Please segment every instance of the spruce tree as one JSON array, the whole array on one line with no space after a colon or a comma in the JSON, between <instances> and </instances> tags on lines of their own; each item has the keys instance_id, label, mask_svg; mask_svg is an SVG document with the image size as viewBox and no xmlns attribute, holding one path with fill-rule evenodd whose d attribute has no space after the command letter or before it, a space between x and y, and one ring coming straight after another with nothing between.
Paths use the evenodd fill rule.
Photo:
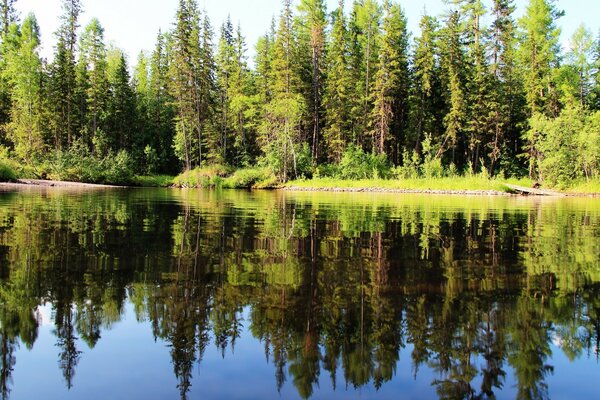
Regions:
<instances>
[{"instance_id":1,"label":"spruce tree","mask_svg":"<svg viewBox=\"0 0 600 400\"><path fill-rule=\"evenodd\" d=\"M296 40L293 31L293 17L290 0L283 0L283 8L277 32L275 38L272 61L271 62L273 98L265 108L265 119L261 127L261 145L269 163L281 180L285 182L291 174L297 175L297 158L299 149L300 125L305 108L303 98L299 91L301 81L294 68L292 57Z\"/></svg>"},{"instance_id":2,"label":"spruce tree","mask_svg":"<svg viewBox=\"0 0 600 400\"><path fill-rule=\"evenodd\" d=\"M465 77L467 66L465 62L465 57L460 15L458 11L452 11L447 18L446 25L442 31L441 49L442 57L442 70L448 105L448 111L444 118L445 134L441 143L437 143L436 159L447 151L452 150L450 160L456 164L462 164L461 152L457 150L465 149L465 133L467 121L467 100L465 90Z\"/></svg>"},{"instance_id":3,"label":"spruce tree","mask_svg":"<svg viewBox=\"0 0 600 400\"><path fill-rule=\"evenodd\" d=\"M107 51L104 42L104 30L97 19L92 19L88 25L86 26L81 38L80 62L87 73L88 83L86 93L86 107L87 113L85 117L85 129L87 133L86 142L92 143L96 152L100 153L104 153L108 148L116 146L118 141L111 137L112 132L107 132L105 124L106 116L106 109L109 95L108 92L109 88L107 72Z\"/></svg>"},{"instance_id":4,"label":"spruce tree","mask_svg":"<svg viewBox=\"0 0 600 400\"><path fill-rule=\"evenodd\" d=\"M0 0L0 38L4 36L8 35L9 31L10 25L18 22L18 15L15 6L16 0Z\"/></svg>"},{"instance_id":5,"label":"spruce tree","mask_svg":"<svg viewBox=\"0 0 600 400\"><path fill-rule=\"evenodd\" d=\"M383 31L380 44L378 67L374 78L373 93L374 100L373 117L374 121L373 138L374 152L381 154L392 154L394 161L398 162L400 144L404 141L408 111L409 74L408 69L408 41L407 21L400 6L387 0L383 4L384 17L382 25Z\"/></svg>"},{"instance_id":6,"label":"spruce tree","mask_svg":"<svg viewBox=\"0 0 600 400\"><path fill-rule=\"evenodd\" d=\"M310 124L309 135L311 146L311 150L313 161L316 162L319 158L319 151L321 143L323 82L325 55L326 35L325 30L327 25L326 14L326 8L324 0L302 0L298 6L300 25L303 35L308 41L308 46L310 57L310 76L309 95L305 102L310 110Z\"/></svg>"},{"instance_id":7,"label":"spruce tree","mask_svg":"<svg viewBox=\"0 0 600 400\"><path fill-rule=\"evenodd\" d=\"M373 101L372 93L374 78L377 71L377 66L379 51L378 45L379 41L381 17L381 8L376 0L355 0L352 13L351 26L353 33L352 40L356 42L352 44L351 52L353 59L351 63L355 71L355 78L357 78L356 91L355 95L359 103L353 110L357 119L355 129L358 141L367 150L371 150L375 147L370 134L374 126L374 121L372 117Z\"/></svg>"},{"instance_id":8,"label":"spruce tree","mask_svg":"<svg viewBox=\"0 0 600 400\"><path fill-rule=\"evenodd\" d=\"M553 71L558 67L560 48L559 40L561 31L555 24L556 20L564 14L556 8L554 0L530 0L526 9L526 13L519 21L521 31L519 52L520 66L522 72L528 111L530 117L540 114L548 116L558 116L559 108L555 85L553 78ZM540 135L534 130L529 130L525 135L527 142L527 154L529 162L529 177L536 177L537 165L541 156L537 144Z\"/></svg>"},{"instance_id":9,"label":"spruce tree","mask_svg":"<svg viewBox=\"0 0 600 400\"><path fill-rule=\"evenodd\" d=\"M35 15L31 14L25 18L20 28L16 24L12 25L4 36L7 41L14 42L15 46L8 46L4 56L6 60L6 68L2 70L3 78L9 83L11 100L10 121L7 126L8 137L12 143L16 157L31 165L37 156L41 155L44 147L41 125L42 100L41 96L42 90L41 86L42 64L39 56L40 36L39 28Z\"/></svg>"},{"instance_id":10,"label":"spruce tree","mask_svg":"<svg viewBox=\"0 0 600 400\"><path fill-rule=\"evenodd\" d=\"M176 18L176 25L173 35L173 56L169 72L170 78L169 91L173 98L176 111L176 134L174 142L175 152L183 163L186 170L190 170L195 165L200 165L202 161L202 140L205 118L200 108L201 94L201 47L199 11L195 0L180 0Z\"/></svg>"},{"instance_id":11,"label":"spruce tree","mask_svg":"<svg viewBox=\"0 0 600 400\"><path fill-rule=\"evenodd\" d=\"M82 11L81 1L77 0L62 0L63 8L62 23L57 33L57 44L53 62L50 67L49 98L50 112L51 116L49 123L55 149L62 149L71 145L76 136L80 122L77 115L78 106L75 94L76 81L75 54L77 42L77 30L79 26L79 16Z\"/></svg>"},{"instance_id":12,"label":"spruce tree","mask_svg":"<svg viewBox=\"0 0 600 400\"><path fill-rule=\"evenodd\" d=\"M516 24L513 18L515 8L513 0L494 0L492 9L493 21L491 27L491 52L490 71L492 75L492 87L494 88L489 105L492 111L492 132L493 136L488 144L489 170L494 174L502 161L502 166L508 173L518 173L520 168L517 156L521 153L522 144L519 127L524 123L524 117L521 111L524 107L524 96L516 61L516 49L517 35Z\"/></svg>"},{"instance_id":13,"label":"spruce tree","mask_svg":"<svg viewBox=\"0 0 600 400\"><path fill-rule=\"evenodd\" d=\"M440 114L443 114L445 108L440 79L441 72L438 58L439 50L437 37L439 28L436 19L425 14L420 21L421 35L415 39L415 46L413 58L413 77L411 118L411 135L407 140L407 150L421 151L421 142L428 134L435 143L440 143L442 139L442 127Z\"/></svg>"},{"instance_id":14,"label":"spruce tree","mask_svg":"<svg viewBox=\"0 0 600 400\"><path fill-rule=\"evenodd\" d=\"M106 129L113 151L125 150L135 153L137 159L141 158L141 154L145 144L142 136L135 131L138 117L136 111L136 99L134 90L131 86L129 69L125 55L120 49L112 49L109 54L107 73L108 77L109 95L106 108Z\"/></svg>"},{"instance_id":15,"label":"spruce tree","mask_svg":"<svg viewBox=\"0 0 600 400\"><path fill-rule=\"evenodd\" d=\"M333 22L331 36L327 49L326 72L323 102L325 113L325 129L324 134L327 156L330 161L340 162L347 143L351 140L349 135L350 125L350 96L352 85L348 59L349 45L347 24L344 12L344 0L340 0L338 7L333 13L332 18Z\"/></svg>"}]
</instances>

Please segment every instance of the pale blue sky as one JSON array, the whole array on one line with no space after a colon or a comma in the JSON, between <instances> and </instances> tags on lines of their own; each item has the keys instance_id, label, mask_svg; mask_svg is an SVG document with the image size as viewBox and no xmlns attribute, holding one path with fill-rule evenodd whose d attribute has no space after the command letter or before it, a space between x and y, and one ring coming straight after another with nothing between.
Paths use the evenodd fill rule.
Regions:
<instances>
[{"instance_id":1,"label":"pale blue sky","mask_svg":"<svg viewBox=\"0 0 600 400\"><path fill-rule=\"evenodd\" d=\"M81 19L82 27L93 17L97 17L105 29L106 42L113 42L119 47L125 50L133 64L141 50L152 50L158 29L168 30L172 27L178 0L83 0L84 13ZM198 0L200 7L207 10L216 32L229 13L234 23L240 22L247 40L250 56L257 40L268 28L273 15L279 15L282 0ZM596 34L600 27L600 0L557 0L558 7L566 11L566 15L558 22L563 29L563 45L568 45L568 39L576 28L582 22ZM55 41L53 33L57 29L61 12L61 0L17 0L17 7L22 16L33 10L41 26L43 45L42 56L50 58ZM446 10L442 0L400 0L409 20L409 28L418 34L418 23L425 7L429 14L437 15ZM515 0L518 7L517 16L522 14L528 0ZM337 6L338 0L327 0L330 11ZM346 0L347 5L352 0Z\"/></svg>"}]
</instances>

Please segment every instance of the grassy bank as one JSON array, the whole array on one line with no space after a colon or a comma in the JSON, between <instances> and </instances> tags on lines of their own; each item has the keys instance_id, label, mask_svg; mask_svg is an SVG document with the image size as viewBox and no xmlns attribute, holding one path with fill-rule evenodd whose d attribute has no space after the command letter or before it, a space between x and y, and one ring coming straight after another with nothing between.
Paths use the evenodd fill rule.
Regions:
<instances>
[{"instance_id":1,"label":"grassy bank","mask_svg":"<svg viewBox=\"0 0 600 400\"><path fill-rule=\"evenodd\" d=\"M309 189L313 189L317 190L322 189L328 190L335 189L369 189L392 190L437 191L459 192L462 191L487 191L510 192L510 189L505 185L506 181L479 176L460 176L458 177L396 179L376 179L346 180L331 178L320 178L308 180L298 180L287 183L286 187L292 188ZM511 180L514 184L527 184L530 182L519 180L521 181Z\"/></svg>"}]
</instances>

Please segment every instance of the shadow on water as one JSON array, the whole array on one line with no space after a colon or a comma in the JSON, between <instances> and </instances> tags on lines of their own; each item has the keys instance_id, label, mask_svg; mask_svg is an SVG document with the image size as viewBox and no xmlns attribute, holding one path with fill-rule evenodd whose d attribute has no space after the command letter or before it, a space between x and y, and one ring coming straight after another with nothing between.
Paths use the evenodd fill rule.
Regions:
<instances>
[{"instance_id":1,"label":"shadow on water","mask_svg":"<svg viewBox=\"0 0 600 400\"><path fill-rule=\"evenodd\" d=\"M41 304L51 304L54 340L60 369L67 389L77 384L76 370L83 355L77 345L82 341L93 350L105 333L125 318L125 306L131 303L137 320L146 322L156 340L167 343L180 397L186 399L194 379L194 368L211 344L235 363L234 347L245 334L261 342L267 362L273 367L275 389L281 391L288 380L302 399L317 395L323 382L352 391L371 386L378 391L395 378L400 355L410 358L414 377L424 370L431 370L436 394L442 398L490 398L515 385L514 397L537 399L551 397L548 377L559 373L551 350L556 344L572 364L583 358L598 357L600 325L600 203L586 199L545 199L261 192L144 190L89 192L32 190L0 193L0 397L9 399L20 345L31 350L39 335Z\"/></svg>"}]
</instances>

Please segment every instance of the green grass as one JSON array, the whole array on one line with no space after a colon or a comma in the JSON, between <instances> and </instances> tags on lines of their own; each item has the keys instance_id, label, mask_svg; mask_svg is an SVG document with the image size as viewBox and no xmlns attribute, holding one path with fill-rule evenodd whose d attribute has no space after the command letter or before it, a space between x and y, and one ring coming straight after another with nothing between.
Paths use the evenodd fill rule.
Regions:
<instances>
[{"instance_id":1,"label":"green grass","mask_svg":"<svg viewBox=\"0 0 600 400\"><path fill-rule=\"evenodd\" d=\"M576 182L571 187L566 190L567 193L578 194L600 194L600 180L592 180L590 181Z\"/></svg>"},{"instance_id":2,"label":"green grass","mask_svg":"<svg viewBox=\"0 0 600 400\"><path fill-rule=\"evenodd\" d=\"M480 176L469 176L465 177L428 178L398 179L343 180L331 178L322 178L310 180L302 180L292 181L286 184L287 187L313 188L316 189L331 189L335 188L348 189L356 189L360 188L371 189L412 190L429 190L452 191L491 191L508 192L510 191L503 182L503 181Z\"/></svg>"},{"instance_id":3,"label":"green grass","mask_svg":"<svg viewBox=\"0 0 600 400\"><path fill-rule=\"evenodd\" d=\"M175 177L167 175L153 175L149 176L135 176L133 184L140 187L168 187L173 186Z\"/></svg>"}]
</instances>

